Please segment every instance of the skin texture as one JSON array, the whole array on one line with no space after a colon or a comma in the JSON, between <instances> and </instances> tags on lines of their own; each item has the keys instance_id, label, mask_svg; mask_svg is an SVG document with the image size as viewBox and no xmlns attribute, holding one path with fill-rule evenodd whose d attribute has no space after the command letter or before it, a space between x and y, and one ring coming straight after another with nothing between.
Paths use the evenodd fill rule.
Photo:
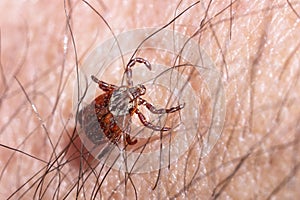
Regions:
<instances>
[{"instance_id":1,"label":"skin texture","mask_svg":"<svg viewBox=\"0 0 300 200\"><path fill-rule=\"evenodd\" d=\"M75 61L74 50L69 30L66 25L66 18L63 1L23 1L7 1L0 2L1 52L1 77L0 126L1 160L0 199L6 199L21 187L23 188L11 198L33 199L43 195L44 199L61 199L67 195L68 199L112 198L121 199L135 197L133 186L135 186L137 198L164 199L168 197L210 199L300 199L298 187L300 183L299 123L300 109L299 97L300 19L300 4L295 1L237 1L230 6L230 1L215 1L211 3L204 1L184 14L177 22L177 29L187 35L192 35L206 15L205 20L211 22L205 24L201 38L196 37L222 74L222 79L226 95L226 118L221 137L209 155L203 158L199 154L201 147L196 145L168 169L164 169L159 172L131 175L131 181L124 183L124 173L112 170L105 176L107 168L102 169L91 157L85 157L91 166L87 166L86 162L81 160L84 167L80 169L80 159L73 161L72 157L81 155L79 141L75 140L79 151L70 141L74 128L74 118L72 114L72 91L66 85L69 75L74 71ZM128 1L121 2L95 1L91 2L97 11L101 13L115 33L143 27L160 27L170 21L178 13L194 2L167 1L152 3L148 1ZM82 1L67 2L67 12L71 17L70 25L75 38L78 64L82 63L83 59L91 49L112 36L104 22ZM148 61L164 60L164 55L157 55ZM95 175L90 170L80 179L81 172L90 168L95 169ZM33 183L43 177L43 187ZM53 164L50 171L46 169L49 163ZM158 186L152 191L158 176ZM23 91L14 76L18 79L23 87ZM97 186L104 180L99 190ZM93 189L98 190L93 197ZM179 11L175 10L179 4ZM69 143L71 147L66 151ZM96 174L101 171L100 176Z\"/></svg>"}]
</instances>

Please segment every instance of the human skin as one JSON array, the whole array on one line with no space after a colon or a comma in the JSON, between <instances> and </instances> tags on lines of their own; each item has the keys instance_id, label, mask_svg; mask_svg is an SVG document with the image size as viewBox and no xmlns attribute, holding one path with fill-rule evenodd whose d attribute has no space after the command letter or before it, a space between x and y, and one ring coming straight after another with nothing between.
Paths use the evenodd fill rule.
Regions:
<instances>
[{"instance_id":1,"label":"human skin","mask_svg":"<svg viewBox=\"0 0 300 200\"><path fill-rule=\"evenodd\" d=\"M69 162L72 154L63 149L71 143L68 135L72 135L74 127L72 104L73 91L65 85L75 68L74 50L66 21L63 1L50 1L45 1L0 1L1 49L1 100L0 104L1 118L0 125L1 161L0 198L5 199L21 188L11 199L38 197L40 191L34 181L45 176L43 191L46 191L42 199L62 198L66 196L70 199L92 198L92 191L104 179L96 198L108 199L115 188L113 197L118 199L135 198L133 185L139 199L191 198L206 199L296 199L300 198L300 191L296 189L300 183L299 124L300 117L299 82L300 41L299 37L300 27L299 23L300 5L293 1L237 1L230 7L230 2L217 1L211 2L207 18L212 20L204 26L200 44L214 62L221 74L226 96L226 117L222 135L208 156L201 157L197 144L168 169L164 169L160 172L158 186L153 190L158 175L158 171L142 174L130 174L132 182L124 183L124 172L110 170L105 177L103 171L99 177L93 174L84 181L78 177L81 171L78 161ZM103 16L116 34L136 28L153 27L161 27L174 18L176 8L180 1L169 1L152 3L148 1L100 2L94 1L93 5ZM78 63L82 63L88 52L100 43L111 37L112 33L99 17L84 2L78 1L71 4L72 10L70 27L75 37ZM192 8L181 17L177 23L187 28L178 29L185 35L192 35L199 25L208 7L207 1ZM180 4L178 13L193 3L184 1ZM59 164L54 159L60 152L67 153ZM95 171L99 172L102 165L95 166L93 159L89 158L89 162ZM49 162L60 169L53 167L51 172L44 170ZM72 146L70 151L77 152L76 148ZM67 13L71 12L68 4ZM75 184L70 194L66 195ZM151 58L152 62L159 58ZM84 186L84 190L76 187ZM60 193L55 193L58 187Z\"/></svg>"}]
</instances>

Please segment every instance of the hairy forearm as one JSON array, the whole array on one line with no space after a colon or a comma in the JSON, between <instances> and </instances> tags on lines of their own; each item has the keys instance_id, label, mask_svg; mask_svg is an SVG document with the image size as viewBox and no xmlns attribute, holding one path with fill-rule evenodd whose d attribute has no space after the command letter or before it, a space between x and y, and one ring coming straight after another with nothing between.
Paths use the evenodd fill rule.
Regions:
<instances>
[{"instance_id":1,"label":"hairy forearm","mask_svg":"<svg viewBox=\"0 0 300 200\"><path fill-rule=\"evenodd\" d=\"M78 80L70 75L75 71L76 58L80 66L91 50L115 34L138 28L153 27L161 27L194 2L171 2L149 4L148 2L111 2L91 3L109 24L111 30L95 12L83 2L74 2L64 10L63 1L56 1L50 4L46 1L28 2L7 1L1 3L1 111L2 117L0 126L1 134L1 180L2 196L6 198L19 188L23 188L15 197L29 190L25 195L31 197L38 187L33 181L26 183L31 178L38 180L45 179L43 191L52 199L56 189L60 189L60 198L64 197L73 186L78 187L79 194L90 198L93 190L104 180L96 196L109 197L115 188L116 197L127 195L134 198L134 185L138 197L162 198L169 197L197 197L204 199L219 197L223 198L254 199L263 199L275 196L281 199L299 197L300 193L296 189L299 182L299 88L299 31L298 4L286 1L276 2L260 1L256 2L238 1L233 3L209 2L200 3L186 12L166 29L173 29L189 37L193 37L212 60L222 76L222 82L226 96L226 116L222 134L212 151L206 156L201 156L201 133L195 139L195 143L187 152L168 168L149 173L131 174L131 180L124 185L124 172L110 170L104 178L105 172L100 172L102 164L95 166L93 159L89 158L88 162L96 172L89 170L85 175L81 176L80 160L71 161L77 150L70 141L74 129L73 90L68 84ZM165 55L161 53L147 58L151 63L160 62L173 63L165 59ZM204 123L210 120L203 109L199 121ZM65 10L71 20L67 28ZM76 52L75 52L70 28L74 37ZM25 89L23 91L15 78L17 78ZM75 196L77 189L73 189L70 195ZM152 191L158 176L158 186ZM53 164L47 172L48 162ZM67 155L60 161L62 152ZM209 124L200 124L205 129ZM49 182L54 177L57 182ZM35 176L38 170L43 170ZM68 145L72 146L66 151Z\"/></svg>"}]
</instances>

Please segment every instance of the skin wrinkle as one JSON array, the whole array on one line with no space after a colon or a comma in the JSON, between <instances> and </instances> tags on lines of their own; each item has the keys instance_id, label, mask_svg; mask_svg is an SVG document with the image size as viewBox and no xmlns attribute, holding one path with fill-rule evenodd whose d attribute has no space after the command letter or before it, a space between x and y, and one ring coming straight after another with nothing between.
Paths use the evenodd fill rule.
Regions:
<instances>
[{"instance_id":1,"label":"skin wrinkle","mask_svg":"<svg viewBox=\"0 0 300 200\"><path fill-rule=\"evenodd\" d=\"M237 1L232 7L232 16L229 9L212 20L201 34L200 44L215 63L219 71L225 72L224 66L228 67L228 77L224 74L223 81L226 93L226 121L221 138L208 156L200 158L201 147L198 143L188 152L168 169L162 169L156 190L152 191L158 172L132 175L124 191L124 174L112 169L107 176L100 190L103 198L107 199L115 188L114 198L134 197L134 191L130 181L134 182L138 197L154 199L169 197L209 199L217 198L224 199L263 199L275 197L275 199L296 199L300 197L300 191L296 189L300 183L299 164L299 118L300 114L299 93L299 33L300 29L298 16L294 11L300 10L300 5L293 1L269 1ZM44 190L52 177L59 178L61 195L68 191L79 178L79 161L72 161L74 150L66 155L58 176L56 169L50 172L45 171L48 161L56 157L69 143L68 135L72 134L74 124L70 117L73 91L66 88L66 81L75 64L73 46L68 42L67 54L64 54L64 40L66 29L63 1L31 1L21 2L15 1L0 1L1 59L2 69L6 80L0 80L1 113L0 126L0 144L8 147L0 146L0 198L5 199L40 170L39 177L46 173ZM119 1L90 2L108 22L116 34L136 28L162 26L174 17L175 9L180 1L153 2L137 1ZM75 37L79 64L91 49L112 36L106 26L88 6L80 2L72 2L71 26ZM204 16L209 1L204 1L178 19L176 27L185 35L192 35ZM86 193L78 199L89 198L95 187L96 178L94 174L86 173L81 181ZM29 97L36 107L47 129L46 133L14 77L20 81ZM207 14L208 20L230 3L213 1ZM58 188L49 187L43 199L52 199ZM177 14L195 1L181 1ZM151 58L146 58L151 62L164 59L164 54ZM31 198L35 191L35 185L24 197ZM28 153L34 157L23 155L20 151ZM75 197L76 188L70 196ZM100 172L101 164L95 171ZM10 148L19 149L15 153ZM32 184L28 183L25 188L29 188ZM5 90L4 81L9 88ZM22 59L25 55L25 61L22 65ZM100 200L100 191L96 196ZM233 19L230 26L230 16ZM48 140L47 132L52 142Z\"/></svg>"}]
</instances>

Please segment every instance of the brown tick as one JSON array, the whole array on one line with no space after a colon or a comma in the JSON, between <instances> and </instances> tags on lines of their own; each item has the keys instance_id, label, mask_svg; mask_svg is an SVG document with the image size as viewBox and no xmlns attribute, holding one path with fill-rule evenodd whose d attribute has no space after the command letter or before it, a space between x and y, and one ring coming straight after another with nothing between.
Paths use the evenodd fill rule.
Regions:
<instances>
[{"instance_id":1,"label":"brown tick","mask_svg":"<svg viewBox=\"0 0 300 200\"><path fill-rule=\"evenodd\" d=\"M144 85L140 84L133 86L132 77L132 72L131 68L138 62L144 64L151 71L151 66L149 62L142 58L133 58L127 65L125 72L127 79L127 86L123 86L119 87L115 85L109 84L98 79L92 75L91 78L94 82L98 84L99 88L105 92L98 96L88 105L81 110L78 115L79 123L87 136L95 145L100 144L104 142L103 138L104 134L108 140L115 144L119 143L122 135L126 146L127 145L133 145L137 143L137 139L132 139L129 134L130 132L130 124L131 116L136 114L143 125L155 131L169 131L171 127L163 127L157 126L147 121L145 117L138 108L141 105L146 106L146 108L155 114L173 113L183 108L184 104L179 105L168 109L158 109L140 97L146 93L146 88Z\"/></svg>"}]
</instances>

